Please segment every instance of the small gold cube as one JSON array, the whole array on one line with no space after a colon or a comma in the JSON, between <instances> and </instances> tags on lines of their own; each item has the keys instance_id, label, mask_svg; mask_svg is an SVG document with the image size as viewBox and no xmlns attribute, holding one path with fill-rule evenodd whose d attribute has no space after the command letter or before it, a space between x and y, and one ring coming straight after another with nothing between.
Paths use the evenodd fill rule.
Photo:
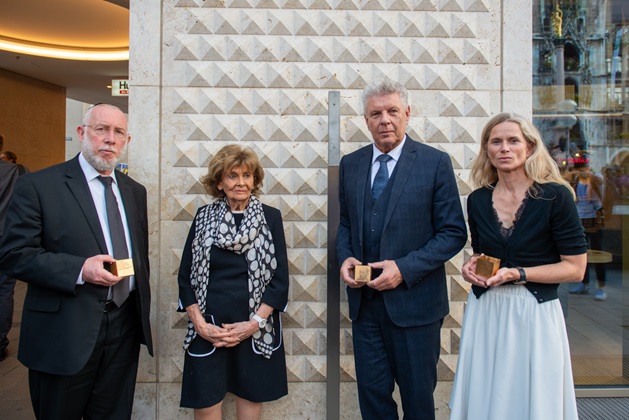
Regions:
<instances>
[{"instance_id":1,"label":"small gold cube","mask_svg":"<svg viewBox=\"0 0 629 420\"><path fill-rule=\"evenodd\" d=\"M486 278L490 278L497 272L500 267L500 259L492 257L486 255L482 255L477 258L476 264L476 268L475 273L479 276Z\"/></svg>"},{"instance_id":2,"label":"small gold cube","mask_svg":"<svg viewBox=\"0 0 629 420\"><path fill-rule=\"evenodd\" d=\"M123 260L118 260L110 264L110 269L111 273L119 277L125 277L129 276L134 275L133 259L125 259Z\"/></svg>"},{"instance_id":3,"label":"small gold cube","mask_svg":"<svg viewBox=\"0 0 629 420\"><path fill-rule=\"evenodd\" d=\"M354 279L356 282L365 283L370 281L371 279L371 273L372 271L370 266L366 265L358 265L354 267Z\"/></svg>"}]
</instances>

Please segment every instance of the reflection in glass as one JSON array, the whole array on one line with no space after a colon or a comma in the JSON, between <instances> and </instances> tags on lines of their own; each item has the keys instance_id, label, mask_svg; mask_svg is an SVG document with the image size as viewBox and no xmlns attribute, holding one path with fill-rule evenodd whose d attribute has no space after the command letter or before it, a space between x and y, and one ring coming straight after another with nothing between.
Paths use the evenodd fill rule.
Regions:
<instances>
[{"instance_id":1,"label":"reflection in glass","mask_svg":"<svg viewBox=\"0 0 629 420\"><path fill-rule=\"evenodd\" d=\"M622 0L533 0L533 111L534 121L566 179L573 185L578 198L577 204L589 244L587 273L581 283L563 284L559 290L565 311L572 354L575 384L585 386L629 385L629 320L627 292L629 285L627 271L629 263L629 235L625 232L629 226L629 83L628 73L629 43L629 2Z\"/></svg>"}]
</instances>

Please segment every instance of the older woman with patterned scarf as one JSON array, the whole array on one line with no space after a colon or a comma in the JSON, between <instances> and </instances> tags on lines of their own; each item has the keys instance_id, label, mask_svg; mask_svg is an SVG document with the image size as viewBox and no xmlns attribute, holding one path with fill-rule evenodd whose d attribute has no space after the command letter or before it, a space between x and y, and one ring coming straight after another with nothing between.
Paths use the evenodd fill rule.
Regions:
<instances>
[{"instance_id":1,"label":"older woman with patterned scarf","mask_svg":"<svg viewBox=\"0 0 629 420\"><path fill-rule=\"evenodd\" d=\"M287 377L280 319L280 313L287 305L289 280L287 254L281 215L279 210L261 203L257 196L262 186L264 172L253 150L235 145L222 147L210 162L207 175L201 180L208 193L216 199L213 203L199 209L191 226L182 256L178 277L179 289L179 310L187 312L189 319L187 332L184 343L185 356L181 402L182 407L194 408L195 419L222 419L222 401L228 391L235 395L238 419L260 419L263 402L275 400L287 394Z\"/></svg>"}]
</instances>

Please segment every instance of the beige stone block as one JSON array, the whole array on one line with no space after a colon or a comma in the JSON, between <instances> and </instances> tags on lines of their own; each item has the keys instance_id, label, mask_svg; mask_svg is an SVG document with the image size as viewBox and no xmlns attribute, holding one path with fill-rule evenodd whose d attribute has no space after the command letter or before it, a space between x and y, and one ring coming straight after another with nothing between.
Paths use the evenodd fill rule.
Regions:
<instances>
[{"instance_id":1,"label":"beige stone block","mask_svg":"<svg viewBox=\"0 0 629 420\"><path fill-rule=\"evenodd\" d=\"M157 384L157 403L159 416L159 420L174 419L193 419L193 410L180 407L181 387L181 383L163 383L161 382Z\"/></svg>"},{"instance_id":2,"label":"beige stone block","mask_svg":"<svg viewBox=\"0 0 629 420\"><path fill-rule=\"evenodd\" d=\"M159 33L162 20L161 12L162 8L159 0L140 0L129 4L130 11L129 32L130 44L129 48L130 64L129 78L131 86L157 86L160 82L160 38L151 34Z\"/></svg>"},{"instance_id":3,"label":"beige stone block","mask_svg":"<svg viewBox=\"0 0 629 420\"><path fill-rule=\"evenodd\" d=\"M532 70L533 44L531 41L532 19L533 8L529 2L503 2L502 24L505 29L502 32L503 39L501 40L504 45L508 45L508 49L512 51L517 51L517 54L512 54L506 53L502 56L503 90L526 91L530 97L530 93L532 86ZM517 22L517 30L509 30L513 22Z\"/></svg>"},{"instance_id":4,"label":"beige stone block","mask_svg":"<svg viewBox=\"0 0 629 420\"><path fill-rule=\"evenodd\" d=\"M135 394L132 412L132 418L151 420L157 419L157 385L155 382L147 383L137 382L135 390Z\"/></svg>"}]
</instances>

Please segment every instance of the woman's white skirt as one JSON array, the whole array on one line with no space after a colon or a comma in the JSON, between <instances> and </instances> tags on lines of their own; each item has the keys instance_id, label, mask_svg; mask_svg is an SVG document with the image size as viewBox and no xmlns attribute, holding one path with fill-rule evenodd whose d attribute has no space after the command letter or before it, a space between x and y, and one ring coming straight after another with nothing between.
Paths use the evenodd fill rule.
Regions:
<instances>
[{"instance_id":1,"label":"woman's white skirt","mask_svg":"<svg viewBox=\"0 0 629 420\"><path fill-rule=\"evenodd\" d=\"M451 419L486 420L515 420L519 419L542 420L578 419L569 348L564 318L559 299L539 304L534 295L521 285L504 285L490 290L477 299L474 294L470 293L464 318L458 364L450 402Z\"/></svg>"}]
</instances>

